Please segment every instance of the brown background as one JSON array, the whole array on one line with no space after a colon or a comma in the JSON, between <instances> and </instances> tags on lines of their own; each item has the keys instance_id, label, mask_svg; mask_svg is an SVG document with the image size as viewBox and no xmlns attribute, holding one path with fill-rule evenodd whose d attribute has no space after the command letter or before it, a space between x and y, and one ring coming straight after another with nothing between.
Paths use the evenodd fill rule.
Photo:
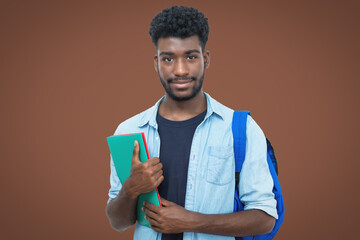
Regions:
<instances>
[{"instance_id":1,"label":"brown background","mask_svg":"<svg viewBox=\"0 0 360 240\"><path fill-rule=\"evenodd\" d=\"M358 235L359 195L359 90L359 41L359 4L354 1L220 1L150 1L0 1L0 50L1 78L0 86L1 128L1 172L0 176L1 190L0 239L131 239L133 229L119 234L110 228L104 212L109 184L109 154L105 137L111 135L121 121L151 106L164 94L153 66L154 49L147 32L152 17L162 9L175 3L191 5L205 12L210 22L210 38L207 47L211 52L211 65L206 74L204 89L223 104L235 109L248 109L273 143L278 157L281 182L286 205L285 221L276 239L352 239Z\"/></svg>"}]
</instances>

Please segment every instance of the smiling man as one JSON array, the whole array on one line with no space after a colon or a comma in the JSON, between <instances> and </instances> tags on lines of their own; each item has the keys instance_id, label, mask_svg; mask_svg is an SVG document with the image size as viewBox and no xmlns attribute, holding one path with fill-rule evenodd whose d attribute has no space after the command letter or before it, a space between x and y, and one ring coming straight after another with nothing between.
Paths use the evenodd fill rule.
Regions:
<instances>
[{"instance_id":1,"label":"smiling man","mask_svg":"<svg viewBox=\"0 0 360 240\"><path fill-rule=\"evenodd\" d=\"M234 236L246 236L263 234L271 231L277 218L276 201L272 192L273 181L268 168L266 157L266 140L260 128L250 116L247 121L246 155L240 176L239 189L240 200L244 203L244 211L233 213L235 182L234 158L232 128L232 117L234 111L221 104L202 91L205 72L210 63L210 53L205 48L209 32L208 22L204 14L193 8L174 6L164 10L153 18L149 32L156 49L154 65L166 94L151 108L127 120L119 125L114 134L145 132L151 158L147 162L141 163L138 158L139 150L138 142L135 142L130 176L122 185L118 179L114 165L111 159L111 185L106 213L113 228L121 232L136 223L136 203L139 195L150 191L157 187L162 198L162 207L145 202L143 209L152 228L136 224L134 239L144 240L167 239L234 239Z\"/></svg>"}]
</instances>

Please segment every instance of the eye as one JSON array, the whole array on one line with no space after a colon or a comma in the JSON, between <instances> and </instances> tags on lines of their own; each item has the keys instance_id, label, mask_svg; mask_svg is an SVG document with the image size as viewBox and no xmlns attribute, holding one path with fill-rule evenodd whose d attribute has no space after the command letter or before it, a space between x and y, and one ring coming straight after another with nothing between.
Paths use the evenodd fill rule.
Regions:
<instances>
[{"instance_id":1,"label":"eye","mask_svg":"<svg viewBox=\"0 0 360 240\"><path fill-rule=\"evenodd\" d=\"M162 61L167 62L172 62L173 60L173 58L169 57L164 57L163 56Z\"/></svg>"},{"instance_id":2,"label":"eye","mask_svg":"<svg viewBox=\"0 0 360 240\"><path fill-rule=\"evenodd\" d=\"M189 55L187 58L187 59L192 60L193 60L197 58L197 56L193 55Z\"/></svg>"}]
</instances>

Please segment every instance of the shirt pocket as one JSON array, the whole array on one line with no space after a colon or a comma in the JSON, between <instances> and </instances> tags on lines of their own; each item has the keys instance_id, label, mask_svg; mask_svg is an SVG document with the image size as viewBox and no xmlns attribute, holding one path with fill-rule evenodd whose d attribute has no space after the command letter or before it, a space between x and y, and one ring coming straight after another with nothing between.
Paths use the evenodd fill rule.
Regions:
<instances>
[{"instance_id":1,"label":"shirt pocket","mask_svg":"<svg viewBox=\"0 0 360 240\"><path fill-rule=\"evenodd\" d=\"M214 147L210 146L208 150L208 162L206 176L206 180L207 182L219 185L224 185L230 182L234 175L234 170L233 166L234 164L233 155L233 151L232 146L220 147Z\"/></svg>"}]
</instances>

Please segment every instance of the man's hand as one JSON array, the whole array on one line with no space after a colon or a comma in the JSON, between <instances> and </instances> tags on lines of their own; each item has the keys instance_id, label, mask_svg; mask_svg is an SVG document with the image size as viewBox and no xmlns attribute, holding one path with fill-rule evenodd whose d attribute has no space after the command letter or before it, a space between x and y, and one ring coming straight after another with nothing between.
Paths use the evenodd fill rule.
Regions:
<instances>
[{"instance_id":1,"label":"man's hand","mask_svg":"<svg viewBox=\"0 0 360 240\"><path fill-rule=\"evenodd\" d=\"M157 206L152 204L148 202L144 202L143 210L146 214L146 218L149 222L152 229L159 232L164 233L177 233L190 231L191 227L192 217L194 213L189 211L182 207L174 203L161 198L162 207Z\"/></svg>"},{"instance_id":2,"label":"man's hand","mask_svg":"<svg viewBox=\"0 0 360 240\"><path fill-rule=\"evenodd\" d=\"M133 151L132 161L131 166L131 170L129 178L124 182L123 186L126 193L133 198L137 198L141 193L145 193L149 192L158 187L165 177L163 177L162 164L159 158L152 158L143 163L139 160L139 153L140 149L137 141L135 141L135 145Z\"/></svg>"},{"instance_id":3,"label":"man's hand","mask_svg":"<svg viewBox=\"0 0 360 240\"><path fill-rule=\"evenodd\" d=\"M151 228L156 231L163 233L198 232L212 234L227 236L248 236L259 235L271 232L272 228L274 227L275 219L264 212L256 209L246 210L238 212L226 214L205 214L189 211L174 203L161 198L162 207L159 207L148 202L144 202L144 206L142 209L146 214L145 218L149 221Z\"/></svg>"}]
</instances>

